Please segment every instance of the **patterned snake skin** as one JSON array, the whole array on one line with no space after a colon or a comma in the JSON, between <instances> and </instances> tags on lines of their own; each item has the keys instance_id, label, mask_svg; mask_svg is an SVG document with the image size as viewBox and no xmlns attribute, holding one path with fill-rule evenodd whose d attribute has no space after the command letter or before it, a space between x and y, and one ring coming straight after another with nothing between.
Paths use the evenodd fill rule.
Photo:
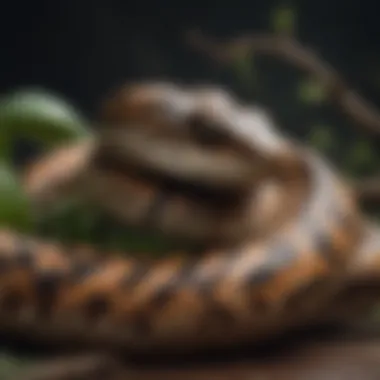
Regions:
<instances>
[{"instance_id":1,"label":"patterned snake skin","mask_svg":"<svg viewBox=\"0 0 380 380\"><path fill-rule=\"evenodd\" d=\"M167 82L125 87L107 102L102 112L102 121L107 124L94 139L55 151L32 165L25 176L25 187L37 210L42 212L69 194L75 193L100 206L127 224L163 231L167 235L185 238L205 244L205 252L188 255L178 252L161 259L141 259L132 254L104 256L54 243L45 242L6 230L0 231L0 328L5 330L38 335L38 339L120 347L131 350L171 349L175 351L225 346L257 341L330 315L338 319L347 317L336 301L354 275L358 278L380 260L380 242L374 226L369 227L345 183L321 157L280 134L271 121L260 109L244 106L222 89L201 87L183 88Z\"/></svg>"}]
</instances>

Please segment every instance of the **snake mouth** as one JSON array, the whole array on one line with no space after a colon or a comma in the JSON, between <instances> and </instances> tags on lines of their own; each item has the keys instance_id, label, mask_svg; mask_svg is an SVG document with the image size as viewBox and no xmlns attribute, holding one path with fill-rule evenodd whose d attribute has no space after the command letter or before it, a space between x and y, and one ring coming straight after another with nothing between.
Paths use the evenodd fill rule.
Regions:
<instances>
[{"instance_id":1,"label":"snake mouth","mask_svg":"<svg viewBox=\"0 0 380 380\"><path fill-rule=\"evenodd\" d=\"M47 205L37 219L37 231L40 236L73 244L89 244L98 249L123 251L145 256L160 257L170 255L174 252L181 252L186 255L204 251L210 245L214 238L209 238L210 231L218 224L224 211L234 210L241 201L241 190L220 186L212 182L195 182L187 178L177 178L171 173L164 173L146 165L139 165L134 160L128 161L114 150L96 150L89 154L91 165L96 171L94 187L99 186L98 180L107 182L114 177L126 183L141 183L145 185L131 190L131 194L123 191L123 186L116 182L116 187L107 192L109 184L105 184L105 193L100 191L100 198L95 197L90 200L86 197L65 195L56 205ZM160 218L168 205L174 204L176 199L182 199L187 207L193 204L196 211L191 211L191 221L185 215L174 228L176 232L162 230ZM154 199L148 209L140 210L143 221L137 223L129 218L130 214L129 208L133 208L143 196L145 186L154 194ZM102 180L102 172L107 176ZM201 232L201 226L206 226Z\"/></svg>"},{"instance_id":2,"label":"snake mouth","mask_svg":"<svg viewBox=\"0 0 380 380\"><path fill-rule=\"evenodd\" d=\"M116 166L115 161L120 169L121 165L131 170L132 166L134 172L139 171L144 177L157 182L158 177L162 178L168 183L175 183L174 187L184 189L184 187L195 189L212 189L213 193L230 192L249 187L262 176L267 167L258 159L254 162L252 156L230 142L213 145L205 144L194 139L194 136L178 135L165 131L157 131L142 127L129 126L124 128L108 127L99 140L97 148L98 162L103 160L108 162L113 161L112 166ZM181 182L185 186L180 186Z\"/></svg>"},{"instance_id":3,"label":"snake mouth","mask_svg":"<svg viewBox=\"0 0 380 380\"><path fill-rule=\"evenodd\" d=\"M113 152L111 155L106 152L98 152L94 158L94 164L97 169L103 170L109 173L114 173L122 178L143 181L153 188L158 193L160 198L178 196L188 199L211 209L235 207L241 198L241 190L234 189L229 187L221 187L214 183L193 182L189 179L176 177L170 173L163 173L145 165L139 165L134 162L129 162Z\"/></svg>"},{"instance_id":4,"label":"snake mouth","mask_svg":"<svg viewBox=\"0 0 380 380\"><path fill-rule=\"evenodd\" d=\"M153 254L169 254L174 251L189 252L203 248L208 244L203 238L205 233L220 224L220 213L229 208L233 210L240 199L237 189L224 187L214 182L195 181L186 177L177 177L172 173L167 173L126 158L115 150L109 149L97 149L96 140L92 140L87 143L65 147L44 157L31 167L24 178L24 184L28 197L32 200L37 233L45 238L73 243L86 243L103 248L114 248L124 251ZM175 233L171 234L171 227L164 232L158 228L163 220L149 224L154 218L168 217L168 213L175 218ZM196 239L185 235L191 227L195 231ZM86 173L83 187L81 173Z\"/></svg>"},{"instance_id":5,"label":"snake mouth","mask_svg":"<svg viewBox=\"0 0 380 380\"><path fill-rule=\"evenodd\" d=\"M145 236L160 235L183 252L194 247L201 249L211 245L229 243L245 232L244 223L236 224L236 216L242 211L245 215L248 197L251 201L254 193L251 187L244 188L224 187L213 182L195 181L185 177L178 178L170 172L164 172L148 165L142 165L132 160L126 160L125 156L117 154L115 150L104 150L100 149L95 152L91 162L94 173L89 175L93 180L92 187L102 189L92 196L95 203L106 209L109 215L122 221L128 228L137 229Z\"/></svg>"}]
</instances>

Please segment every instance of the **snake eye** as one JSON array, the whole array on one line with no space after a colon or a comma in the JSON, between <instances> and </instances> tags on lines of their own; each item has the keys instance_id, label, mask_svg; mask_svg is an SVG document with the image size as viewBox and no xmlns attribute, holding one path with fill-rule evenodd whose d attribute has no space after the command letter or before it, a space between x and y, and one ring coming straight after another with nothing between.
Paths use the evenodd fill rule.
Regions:
<instances>
[{"instance_id":1,"label":"snake eye","mask_svg":"<svg viewBox=\"0 0 380 380\"><path fill-rule=\"evenodd\" d=\"M207 146L219 146L225 144L227 138L226 134L221 131L216 124L199 116L192 116L188 121L188 125L191 135L195 141L202 145Z\"/></svg>"}]
</instances>

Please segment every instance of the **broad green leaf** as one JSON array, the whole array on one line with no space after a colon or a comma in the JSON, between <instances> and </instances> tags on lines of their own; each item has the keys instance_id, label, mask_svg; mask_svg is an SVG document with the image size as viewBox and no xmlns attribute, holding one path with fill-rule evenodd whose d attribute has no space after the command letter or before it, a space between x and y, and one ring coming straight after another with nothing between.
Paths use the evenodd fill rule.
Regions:
<instances>
[{"instance_id":1,"label":"broad green leaf","mask_svg":"<svg viewBox=\"0 0 380 380\"><path fill-rule=\"evenodd\" d=\"M17 375L21 376L23 369L28 365L30 365L30 360L25 360L6 352L1 352L0 359L0 379L15 379Z\"/></svg>"},{"instance_id":2,"label":"broad green leaf","mask_svg":"<svg viewBox=\"0 0 380 380\"><path fill-rule=\"evenodd\" d=\"M19 137L33 140L42 143L46 146L52 146L60 143L89 135L89 131L83 118L73 106L57 96L45 90L32 88L23 90L16 91L0 99L0 133L6 136Z\"/></svg>"},{"instance_id":3,"label":"broad green leaf","mask_svg":"<svg viewBox=\"0 0 380 380\"><path fill-rule=\"evenodd\" d=\"M319 150L323 152L327 152L331 150L334 144L335 138L335 137L331 129L325 126L321 125L317 125L317 126L312 127L311 131L309 135L309 143L313 146Z\"/></svg>"},{"instance_id":4,"label":"broad green leaf","mask_svg":"<svg viewBox=\"0 0 380 380\"><path fill-rule=\"evenodd\" d=\"M295 34L297 13L295 9L289 5L282 5L277 7L276 7L272 13L271 18L271 22L270 22L272 30L276 33L292 35Z\"/></svg>"},{"instance_id":5,"label":"broad green leaf","mask_svg":"<svg viewBox=\"0 0 380 380\"><path fill-rule=\"evenodd\" d=\"M10 166L1 161L0 166L0 226L4 226L14 228L21 231L29 230L32 225L32 218L28 201L26 196L23 191L21 186L15 173Z\"/></svg>"},{"instance_id":6,"label":"broad green leaf","mask_svg":"<svg viewBox=\"0 0 380 380\"><path fill-rule=\"evenodd\" d=\"M1 133L1 128L0 131L0 162L5 162L9 164L11 163L12 155L12 141L11 136L5 132Z\"/></svg>"}]
</instances>

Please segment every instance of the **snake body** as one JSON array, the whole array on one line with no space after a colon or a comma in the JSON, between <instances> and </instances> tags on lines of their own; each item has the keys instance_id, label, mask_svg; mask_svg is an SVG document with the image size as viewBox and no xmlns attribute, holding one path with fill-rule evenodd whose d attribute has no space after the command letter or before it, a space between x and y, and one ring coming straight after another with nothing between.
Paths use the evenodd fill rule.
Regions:
<instances>
[{"instance_id":1,"label":"snake body","mask_svg":"<svg viewBox=\"0 0 380 380\"><path fill-rule=\"evenodd\" d=\"M316 320L331 306L357 268L352 263L359 258L366 269L378 258L367 254L378 250L380 243L375 238L366 247L367 225L343 179L317 154L285 138L259 109L244 107L221 89L200 88L182 89L174 85L161 83L132 86L118 93L104 108L103 117L107 124L96 140L62 149L37 162L26 175L25 186L31 198L42 207L47 199L54 202L68 192L80 192L129 224L139 225L205 242L205 251L191 256L175 252L167 258L147 260L137 258L132 254L107 257L89 254L80 249L42 241L4 229L0 233L0 327L8 330L34 333L47 339L122 347L130 350L163 349L182 350L233 345L265 339L282 331Z\"/></svg>"}]
</instances>

